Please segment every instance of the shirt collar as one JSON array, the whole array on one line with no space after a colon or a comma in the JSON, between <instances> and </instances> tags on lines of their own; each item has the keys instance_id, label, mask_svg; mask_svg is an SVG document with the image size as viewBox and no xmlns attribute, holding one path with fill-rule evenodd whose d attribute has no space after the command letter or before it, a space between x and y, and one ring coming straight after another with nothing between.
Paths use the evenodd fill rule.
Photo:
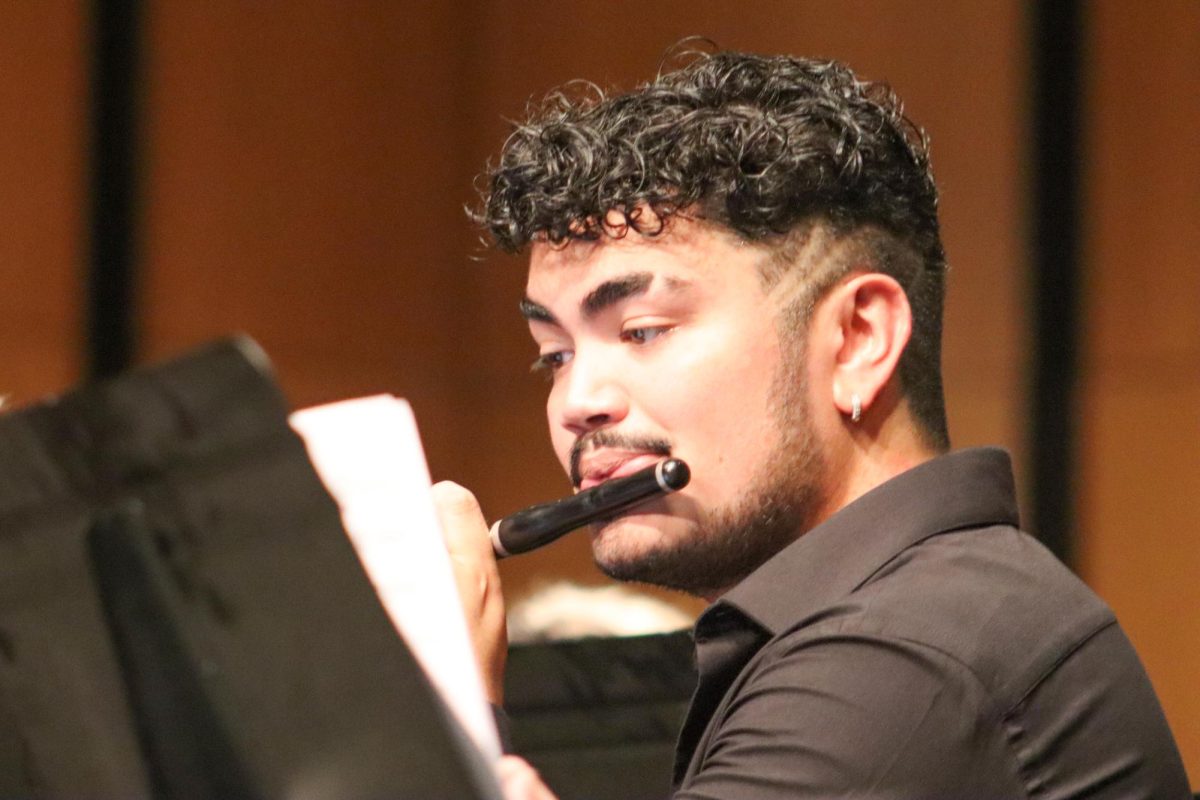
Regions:
<instances>
[{"instance_id":1,"label":"shirt collar","mask_svg":"<svg viewBox=\"0 0 1200 800\"><path fill-rule=\"evenodd\" d=\"M933 535L962 528L995 525L1020 525L1010 458L1006 452L997 448L975 448L944 455L916 466L859 497L774 556L714 604L704 616L723 616L731 605L774 635L852 592L901 551Z\"/></svg>"}]
</instances>

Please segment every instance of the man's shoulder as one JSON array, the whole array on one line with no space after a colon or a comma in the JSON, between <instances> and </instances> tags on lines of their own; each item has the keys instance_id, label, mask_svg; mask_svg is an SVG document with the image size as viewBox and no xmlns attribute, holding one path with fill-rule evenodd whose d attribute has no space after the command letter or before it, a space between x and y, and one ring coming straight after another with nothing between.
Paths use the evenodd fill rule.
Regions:
<instances>
[{"instance_id":1,"label":"man's shoulder","mask_svg":"<svg viewBox=\"0 0 1200 800\"><path fill-rule=\"evenodd\" d=\"M1098 632L1116 623L1112 611L1079 579L1032 537L1008 525L940 533L900 552L837 603L796 624L778 638L778 644L812 642L830 636L855 636L900 643L937 653L957 665L1001 705L1014 703L1072 652Z\"/></svg>"}]
</instances>

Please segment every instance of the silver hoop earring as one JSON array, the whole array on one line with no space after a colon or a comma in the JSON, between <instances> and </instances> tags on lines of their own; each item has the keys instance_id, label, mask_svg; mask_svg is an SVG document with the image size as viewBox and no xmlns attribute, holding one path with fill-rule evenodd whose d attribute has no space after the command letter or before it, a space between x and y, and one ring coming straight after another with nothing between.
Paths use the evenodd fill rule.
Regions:
<instances>
[{"instance_id":1,"label":"silver hoop earring","mask_svg":"<svg viewBox=\"0 0 1200 800\"><path fill-rule=\"evenodd\" d=\"M860 396L856 393L853 393L851 400L852 405L851 416L851 422L858 423L862 417L862 404Z\"/></svg>"}]
</instances>

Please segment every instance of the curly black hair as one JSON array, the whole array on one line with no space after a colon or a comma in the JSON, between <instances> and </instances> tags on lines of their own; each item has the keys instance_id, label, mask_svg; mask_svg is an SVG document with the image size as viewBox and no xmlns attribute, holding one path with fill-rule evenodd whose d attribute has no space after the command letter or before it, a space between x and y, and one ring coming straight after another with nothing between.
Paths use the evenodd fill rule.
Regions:
<instances>
[{"instance_id":1,"label":"curly black hair","mask_svg":"<svg viewBox=\"0 0 1200 800\"><path fill-rule=\"evenodd\" d=\"M485 177L481 203L472 215L500 249L515 253L535 239L560 245L574 239L592 240L631 231L655 236L674 215L686 214L725 227L747 240L782 249L792 235L821 223L875 262L873 267L896 277L907 292L914 314L914 333L900 364L900 376L909 404L927 440L940 450L948 446L940 370L940 339L946 265L937 216L937 192L930 169L927 136L905 116L899 99L885 84L862 81L847 67L837 62L733 52L687 53L680 65L631 92L609 95L590 83L569 84L530 109L527 121L518 125Z\"/></svg>"}]
</instances>

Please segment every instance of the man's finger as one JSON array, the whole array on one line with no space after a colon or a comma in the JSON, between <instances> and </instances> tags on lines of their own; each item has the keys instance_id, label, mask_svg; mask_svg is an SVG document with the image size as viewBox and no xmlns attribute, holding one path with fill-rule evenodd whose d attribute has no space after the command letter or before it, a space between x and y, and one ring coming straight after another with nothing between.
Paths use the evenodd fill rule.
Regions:
<instances>
[{"instance_id":1,"label":"man's finger","mask_svg":"<svg viewBox=\"0 0 1200 800\"><path fill-rule=\"evenodd\" d=\"M521 758L514 756L504 756L497 765L497 774L504 792L505 800L557 800L552 792L547 788L534 768Z\"/></svg>"},{"instance_id":2,"label":"man's finger","mask_svg":"<svg viewBox=\"0 0 1200 800\"><path fill-rule=\"evenodd\" d=\"M487 556L490 561L491 548L487 533L487 526L477 499L468 489L450 481L442 481L433 485L431 491L448 548L453 555L480 557Z\"/></svg>"},{"instance_id":3,"label":"man's finger","mask_svg":"<svg viewBox=\"0 0 1200 800\"><path fill-rule=\"evenodd\" d=\"M503 675L507 649L505 610L499 573L482 512L474 495L463 487L451 482L439 482L432 487L432 493L468 627L489 700L499 706L503 696Z\"/></svg>"}]
</instances>

